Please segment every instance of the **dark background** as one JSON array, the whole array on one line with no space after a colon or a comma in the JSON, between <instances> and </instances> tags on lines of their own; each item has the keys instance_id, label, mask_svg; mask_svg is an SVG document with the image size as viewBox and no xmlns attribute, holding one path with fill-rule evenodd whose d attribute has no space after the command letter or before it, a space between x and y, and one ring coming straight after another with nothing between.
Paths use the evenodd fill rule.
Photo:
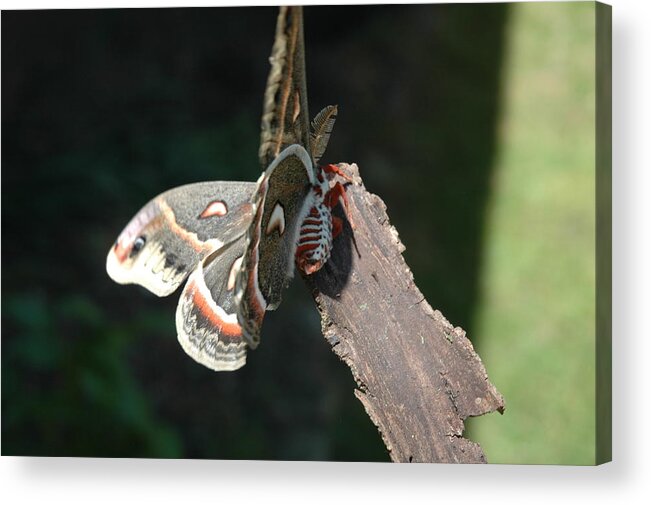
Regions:
<instances>
[{"instance_id":1,"label":"dark background","mask_svg":"<svg viewBox=\"0 0 651 505\"><path fill-rule=\"evenodd\" d=\"M388 455L377 432L353 394L355 384L347 367L337 359L320 333L318 316L303 282L295 280L279 310L266 316L261 343L242 370L215 374L186 357L175 338L174 315L178 294L161 300L139 287L114 285L105 272L105 254L125 224L146 201L170 187L200 180L256 180L260 172L257 160L260 115L277 10L273 8L184 9L2 12L2 455L104 456L387 461ZM324 162L358 162L367 188L381 196L406 248L405 256L424 295L454 323L472 332L477 295L485 209L494 154L503 37L509 6L493 5L310 7L305 9L306 58L311 115L327 104L339 104L339 115Z\"/></svg>"}]
</instances>

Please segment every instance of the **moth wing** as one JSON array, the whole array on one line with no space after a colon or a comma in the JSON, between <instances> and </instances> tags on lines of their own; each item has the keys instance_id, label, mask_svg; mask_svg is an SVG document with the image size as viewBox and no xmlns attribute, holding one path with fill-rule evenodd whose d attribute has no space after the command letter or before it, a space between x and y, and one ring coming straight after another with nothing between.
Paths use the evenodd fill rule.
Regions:
<instances>
[{"instance_id":1,"label":"moth wing","mask_svg":"<svg viewBox=\"0 0 651 505\"><path fill-rule=\"evenodd\" d=\"M264 97L259 155L262 167L268 167L284 148L293 144L300 144L310 149L309 118L305 72L305 59L302 6L281 6L277 19L275 40L269 60L271 65Z\"/></svg>"},{"instance_id":2,"label":"moth wing","mask_svg":"<svg viewBox=\"0 0 651 505\"><path fill-rule=\"evenodd\" d=\"M178 287L203 258L246 233L253 216L253 206L250 201L256 187L255 183L243 182L202 182L174 188L156 197L146 204L132 219L122 232L107 256L107 272L112 279L121 284L139 284L159 296L168 296Z\"/></svg>"},{"instance_id":3,"label":"moth wing","mask_svg":"<svg viewBox=\"0 0 651 505\"><path fill-rule=\"evenodd\" d=\"M238 239L212 253L201 261L189 277L178 303L176 317L177 337L184 351L197 362L213 370L219 371L236 370L245 364L247 346L242 336L242 329L238 323L234 291L236 275L241 266L245 245L245 236Z\"/></svg>"},{"instance_id":4,"label":"moth wing","mask_svg":"<svg viewBox=\"0 0 651 505\"><path fill-rule=\"evenodd\" d=\"M255 348L259 342L261 326L265 310L274 310L280 304L283 290L294 271L294 260L301 224L314 203L311 188L316 180L310 156L302 146L295 144L283 150L261 177L254 198L255 215L247 233L247 242L242 267L237 277L236 286L238 305L238 320L242 328L244 339L251 348Z\"/></svg>"}]
</instances>

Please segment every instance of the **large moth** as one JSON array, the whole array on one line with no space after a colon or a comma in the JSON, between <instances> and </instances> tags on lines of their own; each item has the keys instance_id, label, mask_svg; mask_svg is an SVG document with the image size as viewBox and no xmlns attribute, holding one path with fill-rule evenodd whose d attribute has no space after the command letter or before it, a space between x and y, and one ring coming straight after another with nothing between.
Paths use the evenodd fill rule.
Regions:
<instances>
[{"instance_id":1,"label":"large moth","mask_svg":"<svg viewBox=\"0 0 651 505\"><path fill-rule=\"evenodd\" d=\"M245 364L247 348L257 347L265 311L278 308L284 288L293 275L295 266L308 275L318 271L329 258L333 239L341 229L341 222L330 211L346 195L340 182L330 183L335 174L343 175L335 165L318 165L326 147L337 115L337 106L328 106L317 115L309 128L305 85L302 16L301 7L282 7L279 14L263 111L259 157L264 170L257 182L204 182L174 188L154 198L135 215L116 240L107 257L107 272L112 279L121 284L138 283L159 296L168 296L185 281L176 312L177 335L182 348L196 361L214 370L236 370Z\"/></svg>"}]
</instances>

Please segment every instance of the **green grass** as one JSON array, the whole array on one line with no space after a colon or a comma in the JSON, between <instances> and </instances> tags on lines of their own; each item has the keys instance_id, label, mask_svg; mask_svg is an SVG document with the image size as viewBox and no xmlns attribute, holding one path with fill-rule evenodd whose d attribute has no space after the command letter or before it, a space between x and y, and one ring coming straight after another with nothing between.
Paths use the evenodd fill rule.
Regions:
<instances>
[{"instance_id":1,"label":"green grass","mask_svg":"<svg viewBox=\"0 0 651 505\"><path fill-rule=\"evenodd\" d=\"M503 77L503 106L491 197L486 217L480 298L472 332L491 379L505 397L507 409L503 416L495 415L470 421L470 436L482 445L490 463L593 464L595 456L595 254L595 173L594 4L588 3L513 4L507 31L507 51Z\"/></svg>"}]
</instances>

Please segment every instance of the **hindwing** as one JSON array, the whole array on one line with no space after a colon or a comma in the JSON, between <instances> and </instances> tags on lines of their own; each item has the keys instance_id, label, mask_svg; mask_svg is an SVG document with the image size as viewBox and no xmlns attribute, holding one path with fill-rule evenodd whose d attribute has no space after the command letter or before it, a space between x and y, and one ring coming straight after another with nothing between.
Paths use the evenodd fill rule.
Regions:
<instances>
[{"instance_id":1,"label":"hindwing","mask_svg":"<svg viewBox=\"0 0 651 505\"><path fill-rule=\"evenodd\" d=\"M242 331L237 319L237 306L234 299L235 280L241 267L245 244L245 237L244 236L217 250L201 261L189 278L179 300L176 315L177 336L182 347L188 355L201 364L216 371L235 370L244 365L246 360L246 344L242 337Z\"/></svg>"}]
</instances>

